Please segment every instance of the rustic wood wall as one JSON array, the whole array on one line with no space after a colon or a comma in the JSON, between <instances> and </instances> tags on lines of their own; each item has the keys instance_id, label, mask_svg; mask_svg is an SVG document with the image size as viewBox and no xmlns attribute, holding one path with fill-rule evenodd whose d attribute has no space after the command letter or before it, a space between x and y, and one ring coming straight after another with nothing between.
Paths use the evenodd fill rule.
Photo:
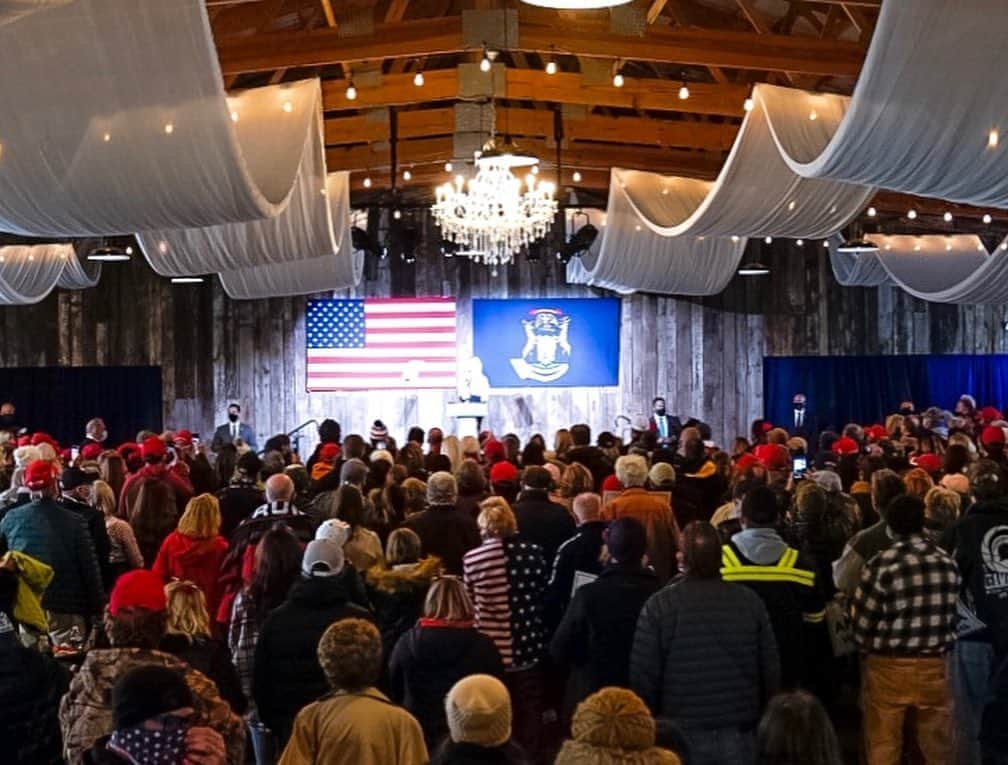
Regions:
<instances>
[{"instance_id":1,"label":"rustic wood wall","mask_svg":"<svg viewBox=\"0 0 1008 765\"><path fill-rule=\"evenodd\" d=\"M582 420L599 429L612 429L615 416L647 412L653 394L666 394L672 412L705 418L722 440L747 431L749 421L762 414L762 362L764 355L805 355L1008 352L1005 307L963 307L926 304L895 289L847 289L834 282L825 248L808 242L803 249L784 241L749 245L774 269L770 278L736 278L721 295L695 301L636 294L623 300L620 385L610 389L512 390L493 396L490 421L499 432L546 433ZM228 300L216 282L178 287L154 275L140 258L130 264L107 266L97 289L79 292L59 291L37 306L0 309L0 363L5 366L157 364L163 369L165 424L209 434L230 400L239 400L260 437L290 429L311 418L335 417L348 432L364 432L380 416L400 439L408 426L442 424L443 405L452 397L447 392L306 394L304 361L304 297L246 302ZM558 261L522 262L494 276L463 258L443 259L429 231L414 265L395 258L372 259L356 296L454 295L458 298L460 349L471 351L470 300L475 297L588 296L596 291L566 285Z\"/></svg>"}]
</instances>

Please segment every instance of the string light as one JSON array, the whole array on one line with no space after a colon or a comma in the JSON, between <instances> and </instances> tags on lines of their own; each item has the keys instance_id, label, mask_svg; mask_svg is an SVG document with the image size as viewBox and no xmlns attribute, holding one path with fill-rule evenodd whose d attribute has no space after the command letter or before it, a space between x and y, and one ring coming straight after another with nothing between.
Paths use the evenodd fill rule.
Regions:
<instances>
[{"instance_id":1,"label":"string light","mask_svg":"<svg viewBox=\"0 0 1008 765\"><path fill-rule=\"evenodd\" d=\"M413 84L417 87L423 87L425 83L425 79L422 71L418 71L414 76L413 80Z\"/></svg>"},{"instance_id":2,"label":"string light","mask_svg":"<svg viewBox=\"0 0 1008 765\"><path fill-rule=\"evenodd\" d=\"M393 213L393 218L396 220L400 220L402 217L402 213L399 209L395 209Z\"/></svg>"},{"instance_id":3,"label":"string light","mask_svg":"<svg viewBox=\"0 0 1008 765\"><path fill-rule=\"evenodd\" d=\"M545 71L547 75L554 75L557 73L558 69L556 62L551 59L547 61L545 67Z\"/></svg>"},{"instance_id":4,"label":"string light","mask_svg":"<svg viewBox=\"0 0 1008 765\"><path fill-rule=\"evenodd\" d=\"M999 142L999 132L996 128L989 131L988 138L988 148L996 148Z\"/></svg>"},{"instance_id":5,"label":"string light","mask_svg":"<svg viewBox=\"0 0 1008 765\"><path fill-rule=\"evenodd\" d=\"M239 118L239 115L237 111L231 111L230 115L231 119L233 122L237 122Z\"/></svg>"},{"instance_id":6,"label":"string light","mask_svg":"<svg viewBox=\"0 0 1008 765\"><path fill-rule=\"evenodd\" d=\"M824 240L823 243L823 247L825 248L829 248L830 245L828 240Z\"/></svg>"},{"instance_id":7,"label":"string light","mask_svg":"<svg viewBox=\"0 0 1008 765\"><path fill-rule=\"evenodd\" d=\"M402 176L405 181L410 181L412 178L412 174L410 170L408 169L404 169L406 170L403 170Z\"/></svg>"},{"instance_id":8,"label":"string light","mask_svg":"<svg viewBox=\"0 0 1008 765\"><path fill-rule=\"evenodd\" d=\"M985 224L989 225L992 221L992 216L989 214L985 214L982 218L982 222Z\"/></svg>"},{"instance_id":9,"label":"string light","mask_svg":"<svg viewBox=\"0 0 1008 765\"><path fill-rule=\"evenodd\" d=\"M282 104L282 108L285 113L291 113L293 110L293 105L291 101L286 101Z\"/></svg>"},{"instance_id":10,"label":"string light","mask_svg":"<svg viewBox=\"0 0 1008 765\"><path fill-rule=\"evenodd\" d=\"M951 223L953 219L951 212L947 211L943 213L943 220L947 223Z\"/></svg>"},{"instance_id":11,"label":"string light","mask_svg":"<svg viewBox=\"0 0 1008 765\"><path fill-rule=\"evenodd\" d=\"M796 245L800 247L803 247L804 243L804 240L802 239L797 239L796 241Z\"/></svg>"},{"instance_id":12,"label":"string light","mask_svg":"<svg viewBox=\"0 0 1008 765\"><path fill-rule=\"evenodd\" d=\"M169 135L173 133L174 129L174 127L172 123L167 123L164 127L164 132Z\"/></svg>"},{"instance_id":13,"label":"string light","mask_svg":"<svg viewBox=\"0 0 1008 765\"><path fill-rule=\"evenodd\" d=\"M811 121L816 121L818 117L817 113L814 109L809 112L808 119Z\"/></svg>"},{"instance_id":14,"label":"string light","mask_svg":"<svg viewBox=\"0 0 1008 765\"><path fill-rule=\"evenodd\" d=\"M613 86L617 88L621 88L625 85L625 80L624 76L621 71L617 71L613 76Z\"/></svg>"},{"instance_id":15,"label":"string light","mask_svg":"<svg viewBox=\"0 0 1008 765\"><path fill-rule=\"evenodd\" d=\"M867 213L868 217L876 217L877 213L877 212L876 208L872 206L868 208Z\"/></svg>"},{"instance_id":16,"label":"string light","mask_svg":"<svg viewBox=\"0 0 1008 765\"><path fill-rule=\"evenodd\" d=\"M481 71L486 73L490 71L492 67L492 63L490 53L484 44L482 58L480 62L480 67Z\"/></svg>"},{"instance_id":17,"label":"string light","mask_svg":"<svg viewBox=\"0 0 1008 765\"><path fill-rule=\"evenodd\" d=\"M372 186L372 181L370 177L365 177L362 184L364 188L371 188Z\"/></svg>"},{"instance_id":18,"label":"string light","mask_svg":"<svg viewBox=\"0 0 1008 765\"><path fill-rule=\"evenodd\" d=\"M582 175L579 171L575 170L572 175L572 179L574 183L580 183L582 180Z\"/></svg>"},{"instance_id":19,"label":"string light","mask_svg":"<svg viewBox=\"0 0 1008 765\"><path fill-rule=\"evenodd\" d=\"M530 169L530 173L533 175L538 175L539 173L539 166L537 165L533 165Z\"/></svg>"},{"instance_id":20,"label":"string light","mask_svg":"<svg viewBox=\"0 0 1008 765\"><path fill-rule=\"evenodd\" d=\"M737 235L732 235L730 240L734 243L738 243L740 241L740 237Z\"/></svg>"},{"instance_id":21,"label":"string light","mask_svg":"<svg viewBox=\"0 0 1008 765\"><path fill-rule=\"evenodd\" d=\"M744 101L743 106L744 112L751 112L754 107L754 101L752 97L748 97Z\"/></svg>"},{"instance_id":22,"label":"string light","mask_svg":"<svg viewBox=\"0 0 1008 765\"><path fill-rule=\"evenodd\" d=\"M685 77L683 74L682 79L681 86L678 92L678 98L681 100L686 100L690 97L690 92L685 79Z\"/></svg>"},{"instance_id":23,"label":"string light","mask_svg":"<svg viewBox=\"0 0 1008 765\"><path fill-rule=\"evenodd\" d=\"M772 237L768 236L767 235L764 239L764 242L767 244L771 244L773 240Z\"/></svg>"},{"instance_id":24,"label":"string light","mask_svg":"<svg viewBox=\"0 0 1008 765\"><path fill-rule=\"evenodd\" d=\"M110 133L105 133L103 137L104 142L110 142L111 138L111 137Z\"/></svg>"},{"instance_id":25,"label":"string light","mask_svg":"<svg viewBox=\"0 0 1008 765\"><path fill-rule=\"evenodd\" d=\"M346 99L352 101L357 99L358 93L356 88L352 79L350 79L347 86L345 94Z\"/></svg>"},{"instance_id":26,"label":"string light","mask_svg":"<svg viewBox=\"0 0 1008 765\"><path fill-rule=\"evenodd\" d=\"M444 171L447 173L451 173L453 170L453 164L451 161L447 161L444 165Z\"/></svg>"},{"instance_id":27,"label":"string light","mask_svg":"<svg viewBox=\"0 0 1008 765\"><path fill-rule=\"evenodd\" d=\"M916 210L912 209L911 209L907 212L906 217L910 220L914 220L916 219L918 214L917 214Z\"/></svg>"}]
</instances>

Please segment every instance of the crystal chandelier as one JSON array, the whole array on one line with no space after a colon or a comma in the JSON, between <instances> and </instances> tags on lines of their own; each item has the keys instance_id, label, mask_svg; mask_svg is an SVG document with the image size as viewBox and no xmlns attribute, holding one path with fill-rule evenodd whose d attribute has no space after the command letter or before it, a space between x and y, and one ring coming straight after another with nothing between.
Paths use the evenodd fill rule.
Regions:
<instances>
[{"instance_id":1,"label":"crystal chandelier","mask_svg":"<svg viewBox=\"0 0 1008 765\"><path fill-rule=\"evenodd\" d=\"M522 153L509 142L498 148L493 135L476 161L477 174L467 182L461 175L437 188L432 212L443 236L460 246L459 252L474 260L494 267L511 262L515 253L522 247L542 238L551 228L557 209L554 183L540 181L530 172L523 182L512 172L517 168L533 166L539 162L536 158Z\"/></svg>"}]
</instances>

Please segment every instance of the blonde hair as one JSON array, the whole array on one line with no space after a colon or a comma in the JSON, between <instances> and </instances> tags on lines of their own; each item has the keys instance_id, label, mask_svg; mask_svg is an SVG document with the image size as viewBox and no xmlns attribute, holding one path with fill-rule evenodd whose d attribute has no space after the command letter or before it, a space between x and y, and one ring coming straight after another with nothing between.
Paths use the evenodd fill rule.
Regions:
<instances>
[{"instance_id":1,"label":"blonde hair","mask_svg":"<svg viewBox=\"0 0 1008 765\"><path fill-rule=\"evenodd\" d=\"M931 476L924 470L920 468L914 468L906 473L903 479L907 494L911 495L923 500L927 494L934 486L934 482Z\"/></svg>"},{"instance_id":2,"label":"blonde hair","mask_svg":"<svg viewBox=\"0 0 1008 765\"><path fill-rule=\"evenodd\" d=\"M408 515L424 510L426 505L426 483L416 478L408 478L402 482L401 487L403 494L404 511Z\"/></svg>"},{"instance_id":3,"label":"blonde hair","mask_svg":"<svg viewBox=\"0 0 1008 765\"><path fill-rule=\"evenodd\" d=\"M478 439L473 436L464 436L461 442L461 447L463 458L468 457L473 457L478 459L480 454L480 448Z\"/></svg>"},{"instance_id":4,"label":"blonde hair","mask_svg":"<svg viewBox=\"0 0 1008 765\"><path fill-rule=\"evenodd\" d=\"M575 461L565 468L557 487L557 492L561 497L572 498L579 494L594 491L594 479L588 468Z\"/></svg>"},{"instance_id":5,"label":"blonde hair","mask_svg":"<svg viewBox=\"0 0 1008 765\"><path fill-rule=\"evenodd\" d=\"M620 483L627 488L645 486L648 474L648 465L646 459L639 455L628 455L617 458L615 465L615 474Z\"/></svg>"},{"instance_id":6,"label":"blonde hair","mask_svg":"<svg viewBox=\"0 0 1008 765\"><path fill-rule=\"evenodd\" d=\"M190 500L178 524L179 533L195 538L211 538L218 535L222 523L219 503L215 495L204 493Z\"/></svg>"},{"instance_id":7,"label":"blonde hair","mask_svg":"<svg viewBox=\"0 0 1008 765\"><path fill-rule=\"evenodd\" d=\"M385 553L386 561L389 566L400 564L417 562L420 557L422 546L421 540L415 532L408 528L403 527L393 530L387 540Z\"/></svg>"},{"instance_id":8,"label":"blonde hair","mask_svg":"<svg viewBox=\"0 0 1008 765\"><path fill-rule=\"evenodd\" d=\"M474 607L463 583L457 577L442 577L432 583L426 597L423 608L423 616L427 618L441 619L447 621L470 621L474 619Z\"/></svg>"},{"instance_id":9,"label":"blonde hair","mask_svg":"<svg viewBox=\"0 0 1008 765\"><path fill-rule=\"evenodd\" d=\"M451 472L456 472L461 464L463 459L462 446L458 437L453 435L443 437L441 449L442 453L448 457L451 464Z\"/></svg>"},{"instance_id":10,"label":"blonde hair","mask_svg":"<svg viewBox=\"0 0 1008 765\"><path fill-rule=\"evenodd\" d=\"M166 633L184 635L191 641L198 637L211 637L210 621L205 596L201 589L191 581L174 581L164 586L167 602L167 614Z\"/></svg>"},{"instance_id":11,"label":"blonde hair","mask_svg":"<svg viewBox=\"0 0 1008 765\"><path fill-rule=\"evenodd\" d=\"M961 497L957 492L940 486L936 486L928 491L924 498L925 510L925 525L930 528L940 529L944 530L959 518L961 507Z\"/></svg>"},{"instance_id":12,"label":"blonde hair","mask_svg":"<svg viewBox=\"0 0 1008 765\"><path fill-rule=\"evenodd\" d=\"M93 485L93 496L94 507L100 510L106 518L113 517L116 515L116 501L115 494L111 486L103 480L96 480Z\"/></svg>"},{"instance_id":13,"label":"blonde hair","mask_svg":"<svg viewBox=\"0 0 1008 765\"><path fill-rule=\"evenodd\" d=\"M892 439L898 430L902 435L905 430L905 419L903 415L899 414L891 414L886 418L884 426L888 436Z\"/></svg>"},{"instance_id":14,"label":"blonde hair","mask_svg":"<svg viewBox=\"0 0 1008 765\"><path fill-rule=\"evenodd\" d=\"M563 428L556 431L554 438L554 453L558 458L573 448L573 439L568 429Z\"/></svg>"},{"instance_id":15,"label":"blonde hair","mask_svg":"<svg viewBox=\"0 0 1008 765\"><path fill-rule=\"evenodd\" d=\"M493 496L478 504L481 510L477 520L480 531L484 537L495 537L502 538L517 533L517 522L514 514L508 502L499 496Z\"/></svg>"}]
</instances>

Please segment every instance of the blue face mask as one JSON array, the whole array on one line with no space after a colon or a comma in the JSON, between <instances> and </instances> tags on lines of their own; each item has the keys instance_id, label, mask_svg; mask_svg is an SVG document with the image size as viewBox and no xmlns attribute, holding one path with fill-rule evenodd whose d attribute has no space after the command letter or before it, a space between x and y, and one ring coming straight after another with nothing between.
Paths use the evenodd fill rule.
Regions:
<instances>
[{"instance_id":1,"label":"blue face mask","mask_svg":"<svg viewBox=\"0 0 1008 765\"><path fill-rule=\"evenodd\" d=\"M183 762L186 750L185 742L189 724L187 719L171 715L165 715L156 719L160 724L160 730L149 729L142 723L138 726L114 731L108 743L108 748L126 757L130 762L139 765L178 765Z\"/></svg>"}]
</instances>

